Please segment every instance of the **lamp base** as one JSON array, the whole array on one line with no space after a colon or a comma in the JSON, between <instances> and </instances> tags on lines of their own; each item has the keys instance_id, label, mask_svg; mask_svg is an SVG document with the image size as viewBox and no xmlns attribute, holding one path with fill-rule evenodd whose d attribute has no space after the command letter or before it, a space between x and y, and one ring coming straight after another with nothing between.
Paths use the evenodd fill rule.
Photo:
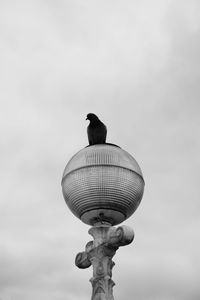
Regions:
<instances>
[{"instance_id":1,"label":"lamp base","mask_svg":"<svg viewBox=\"0 0 200 300\"><path fill-rule=\"evenodd\" d=\"M124 214L118 211L116 211L109 209L105 208L107 209L100 208L102 209L97 209L88 211L84 213L81 217L81 221L82 221L87 224L94 226L97 222L100 222L105 223L103 222L109 223L112 225L116 225L122 223L126 218ZM114 214L114 219L113 217Z\"/></svg>"}]
</instances>

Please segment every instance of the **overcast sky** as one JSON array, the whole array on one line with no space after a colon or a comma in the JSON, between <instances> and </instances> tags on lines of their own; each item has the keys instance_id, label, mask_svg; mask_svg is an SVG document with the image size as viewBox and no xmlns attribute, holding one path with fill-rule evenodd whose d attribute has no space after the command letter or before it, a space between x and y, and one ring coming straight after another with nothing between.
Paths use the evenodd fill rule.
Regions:
<instances>
[{"instance_id":1,"label":"overcast sky","mask_svg":"<svg viewBox=\"0 0 200 300\"><path fill-rule=\"evenodd\" d=\"M148 300L200 300L200 262L199 258L200 248L199 234L200 224L199 184L200 154L199 130L200 126L200 0L137 0L127 1L109 0L105 1L85 0L32 0L0 0L0 120L1 146L0 165L1 183L0 218L0 300L88 300L91 296L91 287L89 281L92 275L92 269L80 270L73 263L77 253L84 250L85 245L91 238L87 232L89 227L72 215L64 201L61 190L61 179L64 168L71 156L88 144L86 132L87 122L85 118L87 113L94 112L108 127L108 142L117 144L134 156L142 169L146 184L143 200L134 215L123 223L135 229L135 241L130 245L119 249L114 259L116 265L113 270L115 300L127 299Z\"/></svg>"}]
</instances>

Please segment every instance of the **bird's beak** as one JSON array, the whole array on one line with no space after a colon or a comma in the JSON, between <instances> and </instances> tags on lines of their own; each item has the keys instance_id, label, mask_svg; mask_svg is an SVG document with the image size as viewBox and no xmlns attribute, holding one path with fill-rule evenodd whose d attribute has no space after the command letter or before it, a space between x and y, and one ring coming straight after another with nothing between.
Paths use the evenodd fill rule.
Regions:
<instances>
[{"instance_id":1,"label":"bird's beak","mask_svg":"<svg viewBox=\"0 0 200 300\"><path fill-rule=\"evenodd\" d=\"M88 118L85 119L88 120Z\"/></svg>"}]
</instances>

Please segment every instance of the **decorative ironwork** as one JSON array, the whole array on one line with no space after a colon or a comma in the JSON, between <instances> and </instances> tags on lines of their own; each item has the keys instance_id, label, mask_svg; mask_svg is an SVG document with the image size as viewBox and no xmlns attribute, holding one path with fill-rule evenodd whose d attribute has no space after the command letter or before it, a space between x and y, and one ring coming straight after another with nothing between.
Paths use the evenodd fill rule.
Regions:
<instances>
[{"instance_id":1,"label":"decorative ironwork","mask_svg":"<svg viewBox=\"0 0 200 300\"><path fill-rule=\"evenodd\" d=\"M112 259L115 254L117 250L120 246L124 246L129 244L133 241L134 233L132 229L126 226L121 226L117 228L107 225L97 224L89 230L89 234L93 236L94 240L87 243L84 251L77 254L75 261L76 266L80 268L88 268L91 264L93 268L93 276L90 280L92 287L92 300L114 300L113 293L113 287L115 284L112 278L112 269L115 264Z\"/></svg>"}]
</instances>

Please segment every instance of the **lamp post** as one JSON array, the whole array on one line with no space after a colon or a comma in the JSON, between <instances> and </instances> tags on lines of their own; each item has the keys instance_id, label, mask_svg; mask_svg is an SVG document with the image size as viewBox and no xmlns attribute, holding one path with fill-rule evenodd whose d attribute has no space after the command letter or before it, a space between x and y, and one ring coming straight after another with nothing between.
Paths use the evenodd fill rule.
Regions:
<instances>
[{"instance_id":1,"label":"lamp post","mask_svg":"<svg viewBox=\"0 0 200 300\"><path fill-rule=\"evenodd\" d=\"M100 144L87 147L81 150L71 158L66 167L63 174L62 183L63 196L69 208L75 216L88 225L92 226L89 230L89 234L93 236L93 241L88 242L85 247L85 251L78 253L75 260L76 266L83 269L93 266L93 276L90 280L92 284L92 300L114 300L112 291L114 284L112 280L112 269L114 265L112 259L119 247L130 244L134 238L134 231L129 227L124 225L117 227L113 226L120 224L134 213L141 201L144 189L144 179L140 167L134 158L127 152L115 145L111 144Z\"/></svg>"}]
</instances>

